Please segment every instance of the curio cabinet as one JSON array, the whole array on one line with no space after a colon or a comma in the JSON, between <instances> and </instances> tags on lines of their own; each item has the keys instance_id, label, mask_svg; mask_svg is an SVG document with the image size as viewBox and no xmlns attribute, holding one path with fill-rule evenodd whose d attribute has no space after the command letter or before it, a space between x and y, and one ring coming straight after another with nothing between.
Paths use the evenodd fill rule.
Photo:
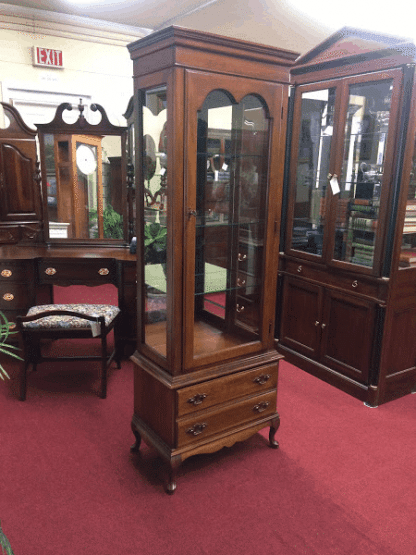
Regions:
<instances>
[{"instance_id":1,"label":"curio cabinet","mask_svg":"<svg viewBox=\"0 0 416 555\"><path fill-rule=\"evenodd\" d=\"M169 464L170 474L167 490L171 493L175 490L175 470L182 461L194 454L212 452L246 438L265 427L270 427L270 446L278 446L274 436L279 423L276 402L279 355L274 346L274 327L278 250L288 92L289 69L296 57L294 53L209 34L171 27L128 45L134 65L136 138L138 337L134 356L135 370L133 431L136 437L134 449L138 449L142 438L154 447Z\"/></svg>"},{"instance_id":2,"label":"curio cabinet","mask_svg":"<svg viewBox=\"0 0 416 555\"><path fill-rule=\"evenodd\" d=\"M415 131L414 80L414 46L405 40L344 28L312 51L298 59L291 71L291 106L289 144L287 153L284 219L278 302L279 326L277 330L278 349L291 362L373 406L401 396L416 389L416 349L413 334L416 330L416 290L415 241L416 223L414 135Z\"/></svg>"}]
</instances>

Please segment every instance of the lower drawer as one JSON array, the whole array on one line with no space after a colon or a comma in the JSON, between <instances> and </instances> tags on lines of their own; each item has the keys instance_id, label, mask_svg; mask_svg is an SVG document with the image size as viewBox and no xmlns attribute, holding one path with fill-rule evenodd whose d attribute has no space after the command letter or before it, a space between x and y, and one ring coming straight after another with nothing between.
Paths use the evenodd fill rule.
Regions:
<instances>
[{"instance_id":1,"label":"lower drawer","mask_svg":"<svg viewBox=\"0 0 416 555\"><path fill-rule=\"evenodd\" d=\"M239 402L223 405L216 410L204 411L191 417L181 419L177 421L177 429L178 447L182 447L186 445L228 430L239 425L272 415L276 412L276 389L258 396L246 398Z\"/></svg>"},{"instance_id":2,"label":"lower drawer","mask_svg":"<svg viewBox=\"0 0 416 555\"><path fill-rule=\"evenodd\" d=\"M1 283L0 288L0 310L4 311L7 310L16 310L26 308L34 302L33 294L27 284L9 282L11 283Z\"/></svg>"}]
</instances>

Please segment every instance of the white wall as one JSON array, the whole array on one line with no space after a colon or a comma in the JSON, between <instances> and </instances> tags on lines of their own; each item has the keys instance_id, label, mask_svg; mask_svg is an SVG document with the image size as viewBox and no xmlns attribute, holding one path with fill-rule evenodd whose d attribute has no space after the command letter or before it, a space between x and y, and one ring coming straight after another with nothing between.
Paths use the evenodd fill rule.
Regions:
<instances>
[{"instance_id":1,"label":"white wall","mask_svg":"<svg viewBox=\"0 0 416 555\"><path fill-rule=\"evenodd\" d=\"M96 102L104 107L111 122L123 126L126 122L122 116L126 109L129 99L133 93L132 64L126 45L148 33L148 30L138 28L116 25L95 20L20 8L11 12L11 7L0 3L0 100L14 104L19 110L26 123L30 125L51 120L57 106L62 102L68 102L76 106L82 96L86 104ZM33 66L32 61L32 46L39 46L63 51L64 69L57 69Z\"/></svg>"}]
</instances>

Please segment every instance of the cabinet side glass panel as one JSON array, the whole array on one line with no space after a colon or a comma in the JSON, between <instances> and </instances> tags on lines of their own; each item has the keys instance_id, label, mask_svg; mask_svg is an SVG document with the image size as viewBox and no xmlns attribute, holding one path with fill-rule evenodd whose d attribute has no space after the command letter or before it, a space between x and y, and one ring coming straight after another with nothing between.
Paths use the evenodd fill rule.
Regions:
<instances>
[{"instance_id":1,"label":"cabinet side glass panel","mask_svg":"<svg viewBox=\"0 0 416 555\"><path fill-rule=\"evenodd\" d=\"M415 140L412 160L412 164L409 178L408 190L403 229L401 250L399 260L399 267L400 269L412 267L416 267L416 138Z\"/></svg>"},{"instance_id":2,"label":"cabinet side glass panel","mask_svg":"<svg viewBox=\"0 0 416 555\"><path fill-rule=\"evenodd\" d=\"M208 95L198 115L196 217L195 278L195 309L194 356L201 356L259 339L261 317L263 252L268 174L269 123L265 107L260 99L252 95L247 96L237 105L224 91L214 91Z\"/></svg>"},{"instance_id":3,"label":"cabinet side glass panel","mask_svg":"<svg viewBox=\"0 0 416 555\"><path fill-rule=\"evenodd\" d=\"M343 166L339 182L340 192L337 199L335 234L334 259L368 267L373 267L375 245L379 217L380 197L383 181L387 139L389 125L393 82L389 79L381 81L350 86L347 116L345 127Z\"/></svg>"},{"instance_id":4,"label":"cabinet side glass panel","mask_svg":"<svg viewBox=\"0 0 416 555\"><path fill-rule=\"evenodd\" d=\"M167 210L168 194L167 171L167 91L165 86L154 90L150 90L145 93L142 111L143 133L143 142L144 210L143 234L144 240L144 301L145 343L161 355L166 356L167 329L166 320L166 303L167 283L166 260L167 236Z\"/></svg>"},{"instance_id":5,"label":"cabinet side glass panel","mask_svg":"<svg viewBox=\"0 0 416 555\"><path fill-rule=\"evenodd\" d=\"M291 248L318 255L322 255L322 246L325 224L325 199L329 168L330 156L334 122L335 94L335 88L304 92L301 98L301 110L300 133L297 148L297 158L295 172L295 198Z\"/></svg>"}]
</instances>

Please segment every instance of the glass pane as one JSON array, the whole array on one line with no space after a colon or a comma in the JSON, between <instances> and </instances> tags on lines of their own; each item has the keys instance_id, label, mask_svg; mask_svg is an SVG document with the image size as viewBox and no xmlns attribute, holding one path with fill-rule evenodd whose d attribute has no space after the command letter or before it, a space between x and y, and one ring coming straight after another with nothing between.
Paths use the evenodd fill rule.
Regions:
<instances>
[{"instance_id":1,"label":"glass pane","mask_svg":"<svg viewBox=\"0 0 416 555\"><path fill-rule=\"evenodd\" d=\"M408 196L407 200L402 239L402 243L399 261L399 267L401 268L416 267L416 139L415 141L412 160L412 166L409 178Z\"/></svg>"},{"instance_id":2,"label":"glass pane","mask_svg":"<svg viewBox=\"0 0 416 555\"><path fill-rule=\"evenodd\" d=\"M79 238L95 238L102 237L102 220L103 216L100 201L102 194L101 183L99 183L97 163L97 147L90 145L76 142L77 179L76 186L74 193L77 208L77 212L75 220L75 236Z\"/></svg>"},{"instance_id":3,"label":"glass pane","mask_svg":"<svg viewBox=\"0 0 416 555\"><path fill-rule=\"evenodd\" d=\"M322 241L325 223L325 201L333 128L335 88L306 92L302 94L300 133L298 147L298 154L296 170L296 190L291 248L322 256Z\"/></svg>"},{"instance_id":4,"label":"glass pane","mask_svg":"<svg viewBox=\"0 0 416 555\"><path fill-rule=\"evenodd\" d=\"M340 190L337 205L334 258L367 267L372 267L373 263L376 235L379 214L380 196L383 180L392 91L392 79L350 86L347 118L345 130L344 151L342 174L339 180Z\"/></svg>"},{"instance_id":5,"label":"glass pane","mask_svg":"<svg viewBox=\"0 0 416 555\"><path fill-rule=\"evenodd\" d=\"M167 136L166 132L167 122L167 100L166 87L146 92L143 107L143 143L144 147L143 160L144 190L144 225L145 305L145 342L160 354L166 357L166 299L167 285L166 281L167 211Z\"/></svg>"},{"instance_id":6,"label":"glass pane","mask_svg":"<svg viewBox=\"0 0 416 555\"><path fill-rule=\"evenodd\" d=\"M122 164L121 142L119 136L105 136L102 140L102 171L103 193L103 237L107 239L117 239L121 240L124 238L123 219L123 189Z\"/></svg>"},{"instance_id":7,"label":"glass pane","mask_svg":"<svg viewBox=\"0 0 416 555\"><path fill-rule=\"evenodd\" d=\"M264 238L267 183L269 125L264 105L257 97L249 95L237 106L224 92L214 91L207 97L198 117L197 172L197 200L195 270L195 320L194 355L199 356L259 338L262 292L263 243Z\"/></svg>"}]
</instances>

